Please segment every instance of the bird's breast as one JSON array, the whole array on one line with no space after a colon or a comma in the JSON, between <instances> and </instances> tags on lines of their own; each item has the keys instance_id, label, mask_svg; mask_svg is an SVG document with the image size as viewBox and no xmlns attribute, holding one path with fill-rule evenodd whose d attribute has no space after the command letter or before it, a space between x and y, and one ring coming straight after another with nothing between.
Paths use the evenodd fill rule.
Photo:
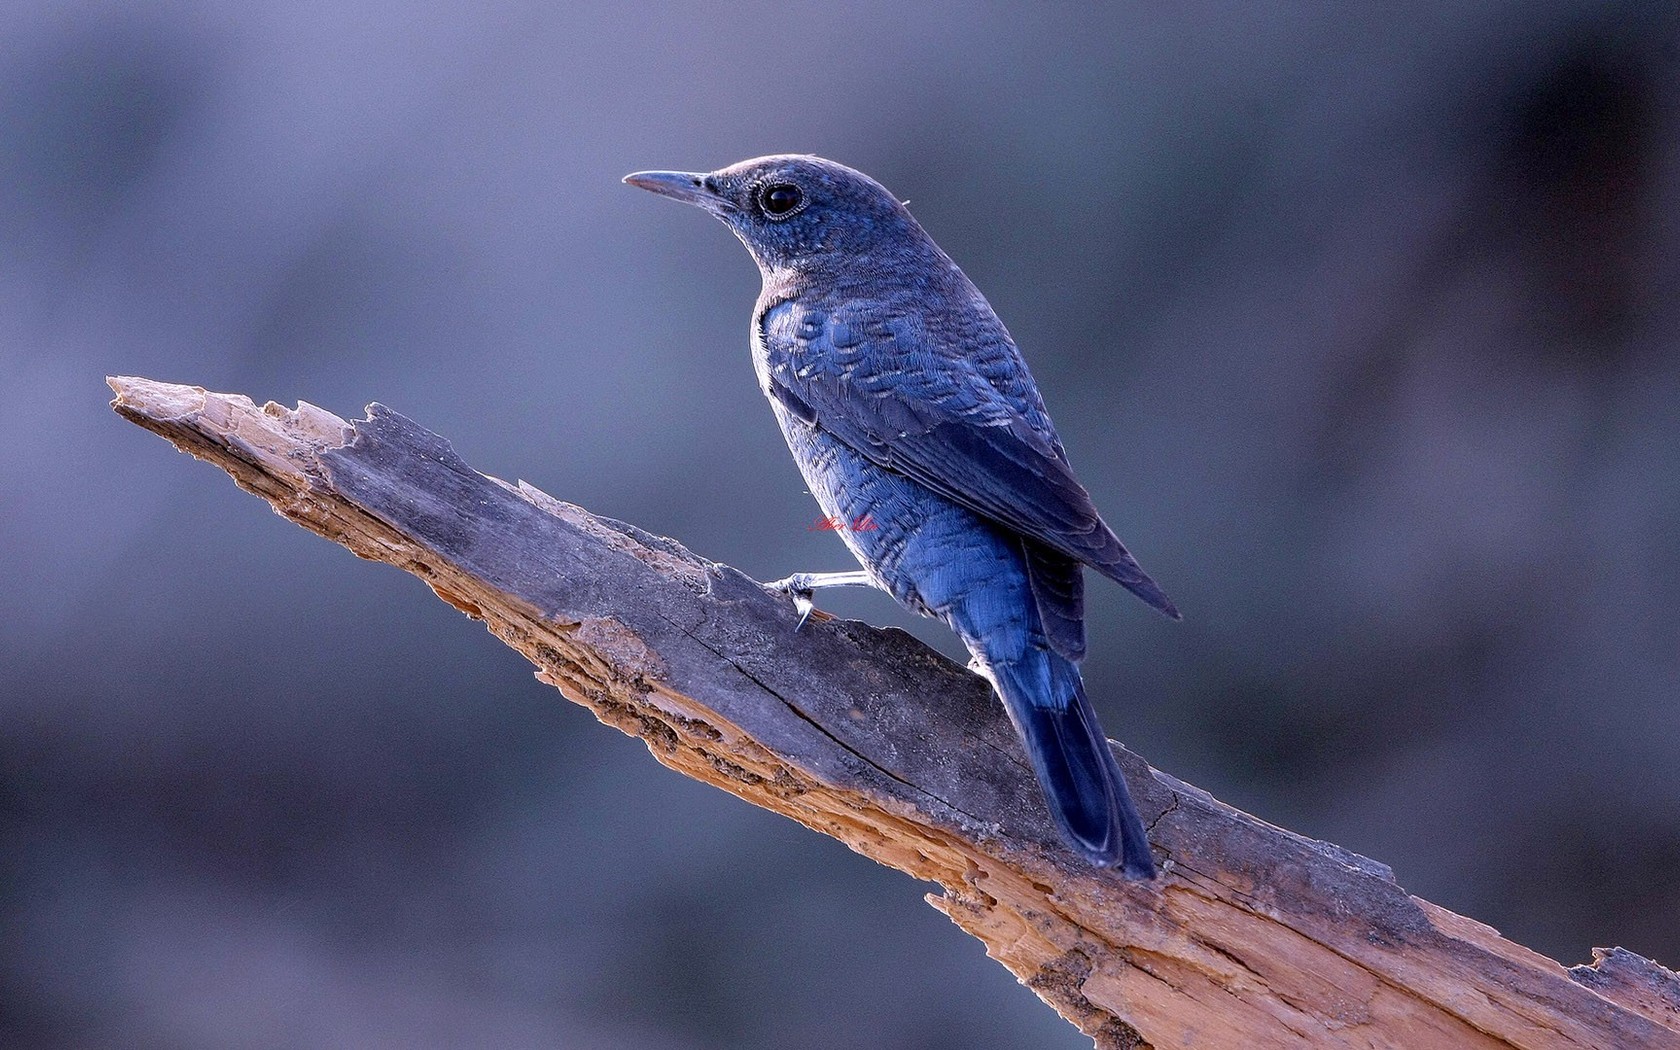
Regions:
<instances>
[{"instance_id":1,"label":"bird's breast","mask_svg":"<svg viewBox=\"0 0 1680 1050\"><path fill-rule=\"evenodd\" d=\"M912 319L902 313L888 312L881 304L865 301L821 305L786 299L774 301L760 312L754 328L754 359L761 386L768 393L772 380L792 390L811 382L840 382L863 385L895 370L892 364L911 345Z\"/></svg>"}]
</instances>

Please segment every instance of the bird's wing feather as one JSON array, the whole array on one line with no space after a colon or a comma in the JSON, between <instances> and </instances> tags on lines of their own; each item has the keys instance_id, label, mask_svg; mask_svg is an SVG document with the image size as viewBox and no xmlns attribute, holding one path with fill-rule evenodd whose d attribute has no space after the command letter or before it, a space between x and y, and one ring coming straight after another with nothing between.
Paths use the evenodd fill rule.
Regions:
<instances>
[{"instance_id":1,"label":"bird's wing feather","mask_svg":"<svg viewBox=\"0 0 1680 1050\"><path fill-rule=\"evenodd\" d=\"M1086 647L1084 623L1083 566L1077 561L1036 541L1023 538L1021 543L1029 581L1039 615L1040 625L1051 648L1076 664L1084 658Z\"/></svg>"},{"instance_id":2,"label":"bird's wing feather","mask_svg":"<svg viewBox=\"0 0 1680 1050\"><path fill-rule=\"evenodd\" d=\"M766 391L793 414L815 424L861 454L1026 537L1109 576L1167 615L1177 616L1174 606L1103 522L1084 487L1074 477L1013 344L982 332L951 347L952 332L930 332L914 314L893 315L868 303L854 303L832 315L785 300L763 313L758 334L764 345Z\"/></svg>"}]
</instances>

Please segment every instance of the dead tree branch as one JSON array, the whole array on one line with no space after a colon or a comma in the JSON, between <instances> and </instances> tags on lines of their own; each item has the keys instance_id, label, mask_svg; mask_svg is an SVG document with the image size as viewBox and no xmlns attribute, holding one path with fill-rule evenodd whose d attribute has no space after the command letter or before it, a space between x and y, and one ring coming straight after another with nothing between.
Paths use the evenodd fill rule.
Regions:
<instances>
[{"instance_id":1,"label":"dead tree branch","mask_svg":"<svg viewBox=\"0 0 1680 1050\"><path fill-rule=\"evenodd\" d=\"M795 633L792 606L734 569L701 559L676 543L469 469L444 440L379 405L354 424L309 405L256 407L248 398L134 378L111 378L118 413L223 469L286 517L364 556L408 570L535 663L539 676L616 728L642 738L658 761L841 840L858 852L943 888L927 898L1100 1047L1300 1048L1680 1048L1680 979L1664 968L1618 948L1572 970L1502 938L1493 929L1406 894L1384 865L1264 823L1119 751L1165 875L1140 885L1085 865L1060 845L1008 722L983 681L899 632L828 619Z\"/></svg>"}]
</instances>

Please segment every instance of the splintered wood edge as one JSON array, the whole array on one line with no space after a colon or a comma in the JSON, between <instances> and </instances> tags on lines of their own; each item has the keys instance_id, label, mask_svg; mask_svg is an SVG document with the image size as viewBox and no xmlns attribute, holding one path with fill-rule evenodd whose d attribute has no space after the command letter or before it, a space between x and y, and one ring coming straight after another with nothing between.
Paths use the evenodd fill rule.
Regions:
<instances>
[{"instance_id":1,"label":"splintered wood edge","mask_svg":"<svg viewBox=\"0 0 1680 1050\"><path fill-rule=\"evenodd\" d=\"M943 887L928 899L1101 1047L1182 1046L1454 1046L1590 1047L1605 1025L1628 1018L1573 1017L1577 990L1589 990L1600 1005L1650 1022L1651 1045L1680 1046L1680 995L1673 973L1619 948L1570 971L1474 921L1413 897L1420 914L1443 939L1449 956L1394 960L1390 948L1315 940L1312 923L1273 913L1186 865L1160 883L1151 907L1125 897L1123 921L1098 911L1093 899L1115 911L1114 896L1046 865L1030 851L979 845L924 822L898 801L826 784L692 698L661 685L658 654L618 622L603 618L563 624L458 568L326 487L317 456L352 439L354 425L304 401L294 408L134 377L109 377L117 413L228 472L239 486L265 499L278 513L366 558L407 570L537 665L539 677L613 727L642 739L659 762L838 839L868 857ZM1481 974L1490 959L1516 973L1557 979L1558 1002L1513 996L1496 975ZM574 523L594 516L525 485L498 485ZM693 571L687 562L647 549L650 564L665 556L670 573ZM623 544L623 534L601 526L602 541ZM1207 796L1183 784L1185 800Z\"/></svg>"}]
</instances>

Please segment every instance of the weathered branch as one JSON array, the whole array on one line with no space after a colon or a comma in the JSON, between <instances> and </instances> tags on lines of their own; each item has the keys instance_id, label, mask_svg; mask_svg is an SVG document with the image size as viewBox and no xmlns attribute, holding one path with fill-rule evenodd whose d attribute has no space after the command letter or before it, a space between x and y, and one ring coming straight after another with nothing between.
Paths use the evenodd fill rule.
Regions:
<instances>
[{"instance_id":1,"label":"weathered branch","mask_svg":"<svg viewBox=\"0 0 1680 1050\"><path fill-rule=\"evenodd\" d=\"M1165 875L1145 885L1085 865L1060 845L1007 720L982 681L901 633L832 619L795 633L792 606L734 569L700 559L676 543L470 470L444 440L377 404L355 424L303 403L296 410L144 379L111 378L120 414L219 466L286 517L364 556L406 569L534 662L540 677L611 725L643 739L658 761L841 840L864 855L943 887L928 898L1100 1047L1645 1048L1680 1047L1680 979L1664 968L1618 948L1572 970L1501 938L1495 930L1406 894L1383 865L1261 822L1119 751Z\"/></svg>"}]
</instances>

